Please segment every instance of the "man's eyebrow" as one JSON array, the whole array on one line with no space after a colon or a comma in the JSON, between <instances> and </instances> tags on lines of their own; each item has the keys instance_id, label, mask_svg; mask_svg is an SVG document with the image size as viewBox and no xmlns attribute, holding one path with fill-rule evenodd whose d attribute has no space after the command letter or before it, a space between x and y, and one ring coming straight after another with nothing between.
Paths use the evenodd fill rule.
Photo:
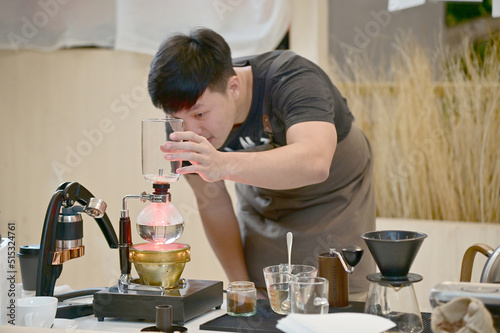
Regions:
<instances>
[{"instance_id":1,"label":"man's eyebrow","mask_svg":"<svg viewBox=\"0 0 500 333\"><path fill-rule=\"evenodd\" d=\"M188 110L186 111L189 112L195 111L197 110L204 105L200 103L196 103L195 105Z\"/></svg>"},{"instance_id":2,"label":"man's eyebrow","mask_svg":"<svg viewBox=\"0 0 500 333\"><path fill-rule=\"evenodd\" d=\"M177 111L174 113L173 114L185 113L189 113L194 112L198 109L204 105L200 103L197 103L194 105L189 109L184 109Z\"/></svg>"}]
</instances>

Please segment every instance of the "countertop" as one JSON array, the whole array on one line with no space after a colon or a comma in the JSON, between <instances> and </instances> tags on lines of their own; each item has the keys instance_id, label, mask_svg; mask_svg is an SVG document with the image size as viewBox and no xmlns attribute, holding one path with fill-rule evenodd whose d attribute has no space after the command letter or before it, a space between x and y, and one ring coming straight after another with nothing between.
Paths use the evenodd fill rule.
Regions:
<instances>
[{"instance_id":1,"label":"countertop","mask_svg":"<svg viewBox=\"0 0 500 333\"><path fill-rule=\"evenodd\" d=\"M103 332L131 332L138 333L144 328L155 325L155 322L139 321L135 321L131 322L117 319L106 319L100 322L93 315L74 319L78 322L78 327L72 332L76 333ZM185 323L184 327L187 327L189 333L198 332L212 333L218 331L200 330L199 328L201 324L226 314L225 302L219 310L213 309ZM6 326L0 326L0 333L29 333L33 332L46 333L55 333L60 332L69 333L69 331L64 329L55 329L24 327L8 325Z\"/></svg>"}]
</instances>

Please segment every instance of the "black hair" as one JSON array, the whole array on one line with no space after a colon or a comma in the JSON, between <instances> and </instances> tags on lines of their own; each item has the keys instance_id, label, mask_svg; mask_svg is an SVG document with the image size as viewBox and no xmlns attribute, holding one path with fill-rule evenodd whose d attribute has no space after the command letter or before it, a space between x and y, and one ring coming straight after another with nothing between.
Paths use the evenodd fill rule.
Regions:
<instances>
[{"instance_id":1,"label":"black hair","mask_svg":"<svg viewBox=\"0 0 500 333\"><path fill-rule=\"evenodd\" d=\"M170 37L162 43L152 61L148 81L148 88L150 96L154 105L168 113L174 113L181 110L191 108L208 87L217 92L226 92L228 78L236 74L233 68L230 49L223 37L210 29L202 28L197 28L187 35L183 34L177 34Z\"/></svg>"}]
</instances>

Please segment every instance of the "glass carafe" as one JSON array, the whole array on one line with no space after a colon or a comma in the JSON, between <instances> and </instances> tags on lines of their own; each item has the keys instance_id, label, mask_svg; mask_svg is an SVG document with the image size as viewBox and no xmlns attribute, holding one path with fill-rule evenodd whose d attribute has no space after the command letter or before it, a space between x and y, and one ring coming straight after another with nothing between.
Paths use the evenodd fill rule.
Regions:
<instances>
[{"instance_id":1,"label":"glass carafe","mask_svg":"<svg viewBox=\"0 0 500 333\"><path fill-rule=\"evenodd\" d=\"M370 284L364 312L386 318L394 322L397 326L386 332L405 332L418 333L423 331L423 323L416 296L412 282L396 282L396 283L385 281L371 281Z\"/></svg>"}]
</instances>

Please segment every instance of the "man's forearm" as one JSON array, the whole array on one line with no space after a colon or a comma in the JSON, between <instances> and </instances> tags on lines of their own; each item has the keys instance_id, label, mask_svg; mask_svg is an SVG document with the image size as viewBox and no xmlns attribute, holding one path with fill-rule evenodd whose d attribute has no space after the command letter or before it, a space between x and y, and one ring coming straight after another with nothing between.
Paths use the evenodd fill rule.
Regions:
<instances>
[{"instance_id":1,"label":"man's forearm","mask_svg":"<svg viewBox=\"0 0 500 333\"><path fill-rule=\"evenodd\" d=\"M202 213L202 219L206 235L211 245L229 280L230 281L248 281L249 277L245 263L243 248L239 228L235 216L221 211L220 214L211 215Z\"/></svg>"},{"instance_id":2,"label":"man's forearm","mask_svg":"<svg viewBox=\"0 0 500 333\"><path fill-rule=\"evenodd\" d=\"M230 281L248 281L249 277L246 267L242 242L239 227L230 197L223 181L212 183L208 183L203 180L197 175L187 175L186 177L196 196L198 207L206 235L213 250L224 269Z\"/></svg>"},{"instance_id":3,"label":"man's forearm","mask_svg":"<svg viewBox=\"0 0 500 333\"><path fill-rule=\"evenodd\" d=\"M287 145L279 148L260 152L229 152L223 153L225 170L224 179L260 187L278 190L296 188L322 182L328 178L332 160L336 146L336 132L333 124L324 122L309 122L297 124L291 127L287 133Z\"/></svg>"},{"instance_id":4,"label":"man's forearm","mask_svg":"<svg viewBox=\"0 0 500 333\"><path fill-rule=\"evenodd\" d=\"M287 130L286 135L287 144L281 148L257 152L221 152L214 149L207 139L192 132L174 132L171 137L179 142L170 141L161 147L168 161L185 160L191 161L191 165L181 167L177 171L182 174L197 174L208 182L215 182L223 180L228 180L254 186L278 190L296 188L323 182L329 177L332 159L335 153L337 136L334 124L320 121L311 121L294 124Z\"/></svg>"}]
</instances>

